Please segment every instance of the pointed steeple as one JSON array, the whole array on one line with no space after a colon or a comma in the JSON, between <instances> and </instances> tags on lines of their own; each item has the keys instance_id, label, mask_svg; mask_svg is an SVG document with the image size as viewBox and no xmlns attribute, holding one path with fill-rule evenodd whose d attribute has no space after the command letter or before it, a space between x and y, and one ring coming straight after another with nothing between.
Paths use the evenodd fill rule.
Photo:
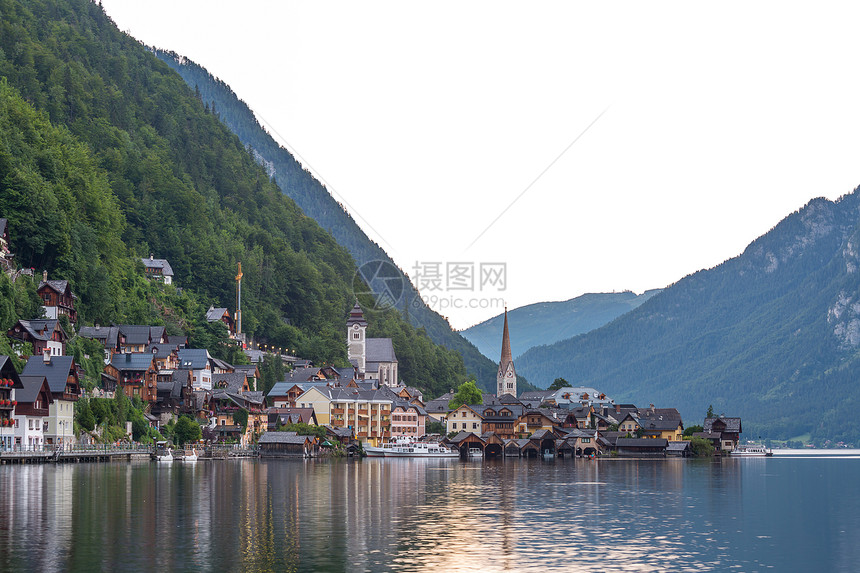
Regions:
<instances>
[{"instance_id":1,"label":"pointed steeple","mask_svg":"<svg viewBox=\"0 0 860 573\"><path fill-rule=\"evenodd\" d=\"M510 394L515 397L517 396L516 379L516 374L512 358L507 317L507 310L505 307L502 347L500 362L497 377L497 391L496 395L500 397L504 394Z\"/></svg>"},{"instance_id":2,"label":"pointed steeple","mask_svg":"<svg viewBox=\"0 0 860 573\"><path fill-rule=\"evenodd\" d=\"M507 310L505 307L504 320L503 335L500 365L507 365L507 363L512 362L512 357L509 336L509 332L507 316Z\"/></svg>"}]
</instances>

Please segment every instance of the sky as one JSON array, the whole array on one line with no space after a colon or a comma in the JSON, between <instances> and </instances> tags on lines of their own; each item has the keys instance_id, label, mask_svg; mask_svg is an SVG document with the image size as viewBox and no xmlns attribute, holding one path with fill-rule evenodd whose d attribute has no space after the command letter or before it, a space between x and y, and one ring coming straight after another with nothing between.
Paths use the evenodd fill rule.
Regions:
<instances>
[{"instance_id":1,"label":"sky","mask_svg":"<svg viewBox=\"0 0 860 573\"><path fill-rule=\"evenodd\" d=\"M144 43L185 55L231 86L273 136L321 180L363 228L421 288L426 300L457 328L466 328L511 308L590 293L659 288L742 253L745 246L816 196L836 199L860 186L860 79L856 38L860 6L849 3L735 2L709 3L675 2L312 2L193 0L101 0L118 27Z\"/></svg>"}]
</instances>

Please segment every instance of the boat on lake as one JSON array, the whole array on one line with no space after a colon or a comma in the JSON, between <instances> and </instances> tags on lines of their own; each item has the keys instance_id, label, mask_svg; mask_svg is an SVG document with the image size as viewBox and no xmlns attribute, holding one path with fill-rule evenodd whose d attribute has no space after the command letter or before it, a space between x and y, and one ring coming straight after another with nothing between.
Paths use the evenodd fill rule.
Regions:
<instances>
[{"instance_id":1,"label":"boat on lake","mask_svg":"<svg viewBox=\"0 0 860 573\"><path fill-rule=\"evenodd\" d=\"M455 458L459 457L459 453L438 443L432 442L422 442L406 439L402 439L383 444L381 447L365 446L364 450L368 457L389 457L393 458L402 457L443 458Z\"/></svg>"},{"instance_id":2,"label":"boat on lake","mask_svg":"<svg viewBox=\"0 0 860 573\"><path fill-rule=\"evenodd\" d=\"M156 443L156 446L151 455L153 460L159 462L173 462L174 460L172 449L167 446L167 441L160 441Z\"/></svg>"},{"instance_id":3,"label":"boat on lake","mask_svg":"<svg viewBox=\"0 0 860 573\"><path fill-rule=\"evenodd\" d=\"M735 449L730 452L730 456L745 457L769 457L773 455L772 451L767 449L762 445L738 445Z\"/></svg>"}]
</instances>

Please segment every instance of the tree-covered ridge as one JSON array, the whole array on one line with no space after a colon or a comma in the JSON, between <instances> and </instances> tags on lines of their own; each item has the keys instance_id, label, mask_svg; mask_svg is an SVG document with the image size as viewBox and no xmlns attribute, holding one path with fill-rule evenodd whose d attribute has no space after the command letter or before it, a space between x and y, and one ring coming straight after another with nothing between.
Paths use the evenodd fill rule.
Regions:
<instances>
[{"instance_id":1,"label":"tree-covered ridge","mask_svg":"<svg viewBox=\"0 0 860 573\"><path fill-rule=\"evenodd\" d=\"M12 250L22 266L48 270L51 279L68 279L78 297L81 322L163 324L206 338L207 332L192 330L208 303L233 308L237 262L243 262L243 329L259 340L288 348L318 363L346 364L344 320L354 301L351 282L356 271L352 256L278 188L244 145L217 118L177 74L137 42L119 31L99 6L87 0L34 0L26 3L0 0L0 77L5 78L0 97L0 216L8 218ZM403 372L420 370L428 354L444 353L443 362L456 362L456 356L423 341L423 335L398 319L388 328L405 333L394 345L401 357ZM152 254L170 261L178 289L148 283L137 258ZM449 371L455 384L466 378L462 366Z\"/></svg>"},{"instance_id":2,"label":"tree-covered ridge","mask_svg":"<svg viewBox=\"0 0 860 573\"><path fill-rule=\"evenodd\" d=\"M534 348L520 357L516 366L532 379L548 382L561 375L573 383L597 387L618 400L675 405L692 422L712 403L717 413L743 416L746 434L790 438L810 432L815 439L836 438L860 442L860 431L848 422L860 406L860 391L856 383L860 370L860 247L860 192L856 191L835 202L817 198L748 246L743 254L716 267L687 276L636 309L598 330L548 346Z\"/></svg>"},{"instance_id":3,"label":"tree-covered ridge","mask_svg":"<svg viewBox=\"0 0 860 573\"><path fill-rule=\"evenodd\" d=\"M295 200L305 213L314 219L351 253L359 266L374 261L384 261L396 268L395 264L381 247L368 238L341 204L336 201L324 186L285 149L281 147L258 122L254 114L223 81L213 77L207 70L193 62L172 52L154 49L157 56L177 71L227 127L237 134L243 143L253 149L258 159L272 173L274 179L285 193ZM477 378L479 385L488 391L495 392L497 363L482 355L475 346L453 330L445 319L424 304L408 277L400 271L405 290L401 304L407 309L402 315L435 342L460 353L467 369ZM523 390L534 389L524 378L518 378L518 386ZM383 285L375 284L374 288L382 292Z\"/></svg>"}]
</instances>

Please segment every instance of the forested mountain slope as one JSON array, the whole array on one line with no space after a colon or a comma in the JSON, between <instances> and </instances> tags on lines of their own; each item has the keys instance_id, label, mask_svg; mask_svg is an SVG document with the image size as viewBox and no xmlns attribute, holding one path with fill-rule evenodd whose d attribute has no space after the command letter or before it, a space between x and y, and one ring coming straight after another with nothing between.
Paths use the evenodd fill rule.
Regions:
<instances>
[{"instance_id":1,"label":"forested mountain slope","mask_svg":"<svg viewBox=\"0 0 860 573\"><path fill-rule=\"evenodd\" d=\"M345 363L345 318L354 301L355 264L349 253L281 191L238 138L226 128L179 76L137 41L120 32L99 6L87 0L33 0L26 3L0 0L0 73L4 115L0 117L0 217L8 218L13 251L20 266L49 270L50 278L69 279L77 296L83 323L133 322L183 311L164 307L142 284L139 257L151 255L170 260L176 284L211 304L233 307L237 262L243 265L243 327L247 333L316 361ZM467 379L461 357L436 345L392 310L369 316L378 336L392 336L401 359L402 377L434 394Z\"/></svg>"},{"instance_id":2,"label":"forested mountain slope","mask_svg":"<svg viewBox=\"0 0 860 573\"><path fill-rule=\"evenodd\" d=\"M718 413L742 416L747 436L793 437L810 432L814 438L839 438L859 442L860 430L852 422L860 406L860 235L860 194L856 191L834 202L816 198L748 246L743 254L716 267L687 276L637 308L600 329L552 345L533 348L518 359L517 369L543 386L559 375L574 383L594 386L620 400L679 407L687 423L698 423L710 403Z\"/></svg>"},{"instance_id":3,"label":"forested mountain slope","mask_svg":"<svg viewBox=\"0 0 860 573\"><path fill-rule=\"evenodd\" d=\"M498 358L491 360L484 356L468 341L452 329L445 319L425 305L409 279L380 246L369 239L346 210L331 195L326 188L285 149L281 147L259 123L252 111L224 82L212 76L205 68L173 52L155 49L155 53L182 76L190 88L194 89L226 126L239 136L242 142L253 149L258 159L266 168L280 188L296 202L306 214L315 220L349 251L359 266L382 260L400 279L404 292L395 305L411 323L422 328L433 341L460 353L469 372L475 375L480 386L488 391L495 391ZM386 286L378 282L371 285L375 292L383 292ZM524 379L520 379L521 389L533 388Z\"/></svg>"}]
</instances>

